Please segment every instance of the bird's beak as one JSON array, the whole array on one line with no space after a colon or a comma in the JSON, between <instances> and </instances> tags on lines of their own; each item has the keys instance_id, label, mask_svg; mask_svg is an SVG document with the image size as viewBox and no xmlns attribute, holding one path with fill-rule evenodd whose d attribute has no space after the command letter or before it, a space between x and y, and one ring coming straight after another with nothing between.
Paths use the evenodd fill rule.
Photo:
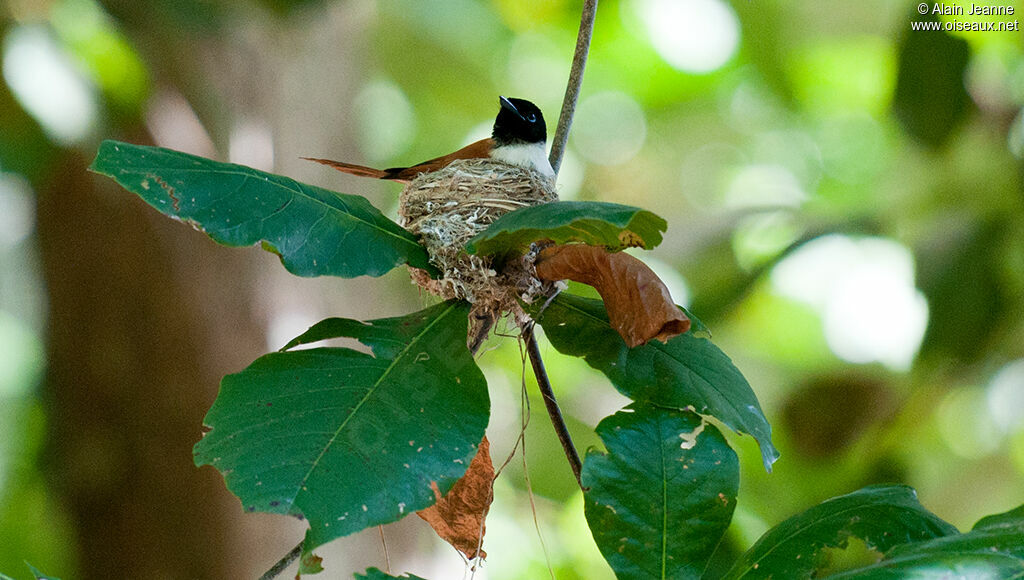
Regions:
<instances>
[{"instance_id":1,"label":"bird's beak","mask_svg":"<svg viewBox=\"0 0 1024 580\"><path fill-rule=\"evenodd\" d=\"M516 116L525 121L525 119L522 115L512 103L504 96L499 97L501 107L515 114Z\"/></svg>"}]
</instances>

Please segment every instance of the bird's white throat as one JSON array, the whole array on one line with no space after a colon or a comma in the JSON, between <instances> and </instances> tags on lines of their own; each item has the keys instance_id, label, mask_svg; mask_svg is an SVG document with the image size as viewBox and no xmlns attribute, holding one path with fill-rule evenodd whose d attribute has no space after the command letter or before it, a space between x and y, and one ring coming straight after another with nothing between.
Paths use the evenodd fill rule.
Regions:
<instances>
[{"instance_id":1,"label":"bird's white throat","mask_svg":"<svg viewBox=\"0 0 1024 580\"><path fill-rule=\"evenodd\" d=\"M554 171L549 161L544 143L517 143L495 147L490 154L491 158L514 165L534 170L551 179L555 177Z\"/></svg>"}]
</instances>

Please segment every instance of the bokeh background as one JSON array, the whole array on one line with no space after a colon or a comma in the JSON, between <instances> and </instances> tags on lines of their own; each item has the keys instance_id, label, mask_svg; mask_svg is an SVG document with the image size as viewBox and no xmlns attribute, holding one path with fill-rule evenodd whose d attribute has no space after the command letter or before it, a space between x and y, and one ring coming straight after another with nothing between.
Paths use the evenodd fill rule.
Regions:
<instances>
[{"instance_id":1,"label":"bokeh background","mask_svg":"<svg viewBox=\"0 0 1024 580\"><path fill-rule=\"evenodd\" d=\"M244 513L213 468L194 468L190 452L219 381L326 316L369 318L406 314L429 303L400 269L378 279L297 279L286 274L273 256L256 249L227 249L155 212L114 183L84 171L103 137L160 145L284 174L338 191L361 194L393 216L399 187L346 176L298 159L310 155L387 166L413 163L454 149L489 132L501 94L534 100L555 126L581 8L577 1L453 0L2 0L0 15L0 572L29 578L23 560L61 578L253 578L301 539L303 524L288 518ZM708 576L713 577L767 528L818 501L876 482L904 482L917 488L923 505L964 530L980 517L1024 503L1024 116L1024 61L1021 32L911 32L911 20L930 20L909 1L602 0L583 92L559 186L563 198L623 202L656 211L671 224L662 246L641 256L668 282L675 298L701 317L751 382L774 426L782 458L767 475L751 438L731 437L743 463L739 508ZM611 578L586 529L580 497L528 376L532 413L526 433L527 463L513 458L498 481L479 578ZM598 445L592 426L625 403L602 376L544 346L550 373L580 448ZM494 410L490 433L496 463L503 462L520 430L523 363L516 340L497 337L478 356L490 383ZM384 527L392 568L431 578L470 577L464 561L416 517ZM379 532L372 530L325 546L326 579L385 564ZM996 24L1021 19L1019 1L1014 15L980 17Z\"/></svg>"}]
</instances>

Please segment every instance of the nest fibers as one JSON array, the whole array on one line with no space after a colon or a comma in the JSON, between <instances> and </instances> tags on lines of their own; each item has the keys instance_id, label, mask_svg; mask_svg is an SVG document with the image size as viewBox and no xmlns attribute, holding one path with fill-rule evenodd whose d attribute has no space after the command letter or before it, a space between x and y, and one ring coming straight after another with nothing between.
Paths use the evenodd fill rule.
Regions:
<instances>
[{"instance_id":1,"label":"nest fibers","mask_svg":"<svg viewBox=\"0 0 1024 580\"><path fill-rule=\"evenodd\" d=\"M553 181L533 170L489 159L456 160L441 170L422 174L406 186L400 197L399 215L401 224L419 237L428 252L431 262L443 275L433 280L425 270L412 269L413 282L444 299L464 299L471 303L469 344L474 351L474 341L482 341L493 322L506 312L512 312L519 322L523 316L516 297L528 303L553 292L554 284L541 282L533 274L534 251L508 261L499 272L492 268L491 258L466 254L463 248L467 241L484 230L500 216L513 210L557 200Z\"/></svg>"}]
</instances>

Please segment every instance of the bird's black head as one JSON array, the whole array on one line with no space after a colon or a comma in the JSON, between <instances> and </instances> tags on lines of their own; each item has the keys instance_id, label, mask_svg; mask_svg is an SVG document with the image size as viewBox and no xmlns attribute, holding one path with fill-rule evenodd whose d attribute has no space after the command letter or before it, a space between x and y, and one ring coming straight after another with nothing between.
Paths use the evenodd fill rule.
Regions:
<instances>
[{"instance_id":1,"label":"bird's black head","mask_svg":"<svg viewBox=\"0 0 1024 580\"><path fill-rule=\"evenodd\" d=\"M531 102L524 99L500 97L501 108L495 120L492 136L499 146L517 143L544 143L546 139L546 126L540 109Z\"/></svg>"}]
</instances>

